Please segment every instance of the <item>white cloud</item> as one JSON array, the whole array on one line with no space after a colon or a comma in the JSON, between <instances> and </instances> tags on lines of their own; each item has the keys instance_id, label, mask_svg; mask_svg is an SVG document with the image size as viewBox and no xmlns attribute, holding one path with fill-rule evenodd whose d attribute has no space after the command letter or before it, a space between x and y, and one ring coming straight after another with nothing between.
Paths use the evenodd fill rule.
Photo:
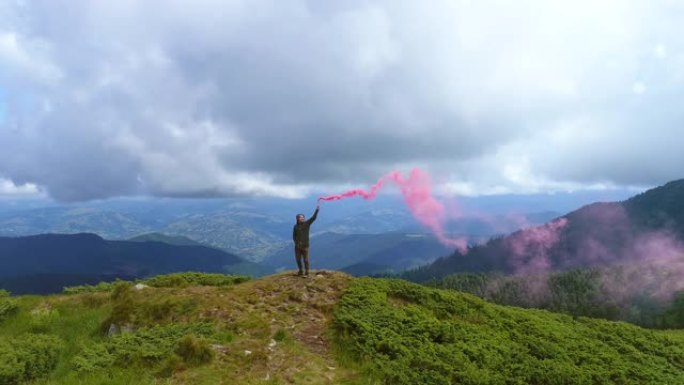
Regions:
<instances>
[{"instance_id":1,"label":"white cloud","mask_svg":"<svg viewBox=\"0 0 684 385\"><path fill-rule=\"evenodd\" d=\"M49 62L45 62L46 55L45 51L47 47L43 46L40 41L20 41L20 37L15 33L0 30L0 65L3 71L0 77L4 82L9 82L23 79L30 82L45 83L54 83L60 78L61 74L58 68L52 66Z\"/></svg>"},{"instance_id":2,"label":"white cloud","mask_svg":"<svg viewBox=\"0 0 684 385\"><path fill-rule=\"evenodd\" d=\"M39 188L33 184L24 184L19 186L15 184L11 181L6 179L0 178L0 197L17 197L24 196L39 197L43 195Z\"/></svg>"},{"instance_id":3,"label":"white cloud","mask_svg":"<svg viewBox=\"0 0 684 385\"><path fill-rule=\"evenodd\" d=\"M8 2L0 5L0 87L5 93L6 117L0 124L0 144L11 150L0 152L0 174L17 182L34 184L58 199L88 199L119 195L219 195L242 194L297 196L333 184L369 183L392 168L426 167L447 190L477 193L576 189L655 184L680 177L682 117L676 102L684 97L684 38L679 32L684 16L678 2L613 0L564 2L528 1L350 1L318 2L301 0L94 2L57 0L48 2Z\"/></svg>"}]
</instances>

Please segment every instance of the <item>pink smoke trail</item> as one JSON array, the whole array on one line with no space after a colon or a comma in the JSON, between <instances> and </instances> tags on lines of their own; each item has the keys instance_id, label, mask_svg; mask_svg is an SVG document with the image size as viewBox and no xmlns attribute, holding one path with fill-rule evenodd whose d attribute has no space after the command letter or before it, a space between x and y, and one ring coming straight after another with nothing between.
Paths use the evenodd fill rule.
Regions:
<instances>
[{"instance_id":1,"label":"pink smoke trail","mask_svg":"<svg viewBox=\"0 0 684 385\"><path fill-rule=\"evenodd\" d=\"M375 199L380 190L388 183L393 183L398 186L406 204L415 219L432 231L439 241L446 246L457 248L460 252L467 252L467 243L465 239L452 239L445 234L444 223L446 218L444 206L432 196L432 188L429 174L415 167L410 173L408 179L404 179L400 172L394 171L380 178L368 191L361 189L354 189L339 194L319 197L318 201L334 201L354 197L361 197L367 200Z\"/></svg>"}]
</instances>

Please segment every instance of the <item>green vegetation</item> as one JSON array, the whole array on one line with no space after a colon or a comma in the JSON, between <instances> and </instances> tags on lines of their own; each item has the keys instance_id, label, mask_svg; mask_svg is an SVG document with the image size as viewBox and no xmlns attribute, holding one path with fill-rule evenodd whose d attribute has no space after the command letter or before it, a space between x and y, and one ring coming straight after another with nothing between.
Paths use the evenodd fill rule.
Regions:
<instances>
[{"instance_id":1,"label":"green vegetation","mask_svg":"<svg viewBox=\"0 0 684 385\"><path fill-rule=\"evenodd\" d=\"M18 310L18 306L15 301L8 299L4 299L0 298L0 322L14 315Z\"/></svg>"},{"instance_id":2,"label":"green vegetation","mask_svg":"<svg viewBox=\"0 0 684 385\"><path fill-rule=\"evenodd\" d=\"M429 286L466 292L499 304L513 306L539 308L572 315L625 321L649 328L684 328L684 293L674 293L673 299L662 295L667 285L677 278L663 269L659 270L653 267L645 268L627 265L619 265L605 268L579 269L547 274L508 276L496 273L472 273L452 274L441 279L425 282ZM639 284L639 276L645 272L663 278L650 285Z\"/></svg>"},{"instance_id":3,"label":"green vegetation","mask_svg":"<svg viewBox=\"0 0 684 385\"><path fill-rule=\"evenodd\" d=\"M187 365L196 366L209 363L213 358L213 353L208 342L219 343L220 341L212 339L217 335L215 327L209 324L177 324L145 328L116 335L86 348L73 359L74 369L79 372L92 372L113 367L126 368L132 367L151 370L160 374L164 368L164 373L168 373L169 362L173 362L177 369Z\"/></svg>"},{"instance_id":4,"label":"green vegetation","mask_svg":"<svg viewBox=\"0 0 684 385\"><path fill-rule=\"evenodd\" d=\"M143 283L153 287L176 287L199 286L228 286L248 281L251 277L217 274L188 272L186 273L178 273L154 277L142 282Z\"/></svg>"},{"instance_id":5,"label":"green vegetation","mask_svg":"<svg viewBox=\"0 0 684 385\"><path fill-rule=\"evenodd\" d=\"M141 284L159 288L163 288L197 286L227 286L245 282L251 279L249 276L242 276L218 274L191 272L185 272L156 276L148 279L138 280L132 283ZM65 287L63 291L64 294L75 294L88 293L107 292L112 291L120 282L130 283L132 282L118 280L111 282L101 282L96 285L83 285L79 286Z\"/></svg>"},{"instance_id":6,"label":"green vegetation","mask_svg":"<svg viewBox=\"0 0 684 385\"><path fill-rule=\"evenodd\" d=\"M62 290L64 294L76 294L87 293L108 292L112 290L114 286L119 280L111 282L101 282L95 285L83 285L66 287Z\"/></svg>"},{"instance_id":7,"label":"green vegetation","mask_svg":"<svg viewBox=\"0 0 684 385\"><path fill-rule=\"evenodd\" d=\"M185 273L156 277L148 280L161 288L153 288L149 283L137 290L131 282L119 281L66 292L79 293L67 296L26 296L0 299L0 317L5 320L0 324L0 335L9 337L0 339L0 385L25 383L31 379L37 383L82 384L155 384L177 373L211 364L215 356L212 346L222 346L232 340L233 332L217 320L203 320L197 294L186 295L185 290L198 290L200 286L186 288L192 283L221 286L216 289L226 289L228 285L243 282L247 278L212 274Z\"/></svg>"},{"instance_id":8,"label":"green vegetation","mask_svg":"<svg viewBox=\"0 0 684 385\"><path fill-rule=\"evenodd\" d=\"M45 376L55 368L58 358L61 345L60 341L56 337L33 334L26 334L15 338L0 337L0 385L12 385L21 383L26 381Z\"/></svg>"},{"instance_id":9,"label":"green vegetation","mask_svg":"<svg viewBox=\"0 0 684 385\"><path fill-rule=\"evenodd\" d=\"M684 340L680 333L648 331L632 325L585 318L574 319L566 315L493 305L468 294L428 288L401 280L357 279L349 287L339 304L334 325L341 355L357 360L365 371L385 384L618 384L684 384Z\"/></svg>"},{"instance_id":10,"label":"green vegetation","mask_svg":"<svg viewBox=\"0 0 684 385\"><path fill-rule=\"evenodd\" d=\"M636 224L643 228L656 228L660 227L669 229L680 236L684 236L684 206L682 203L682 197L684 197L684 179L680 179L647 191L631 198L624 202L625 207L630 216Z\"/></svg>"},{"instance_id":11,"label":"green vegetation","mask_svg":"<svg viewBox=\"0 0 684 385\"><path fill-rule=\"evenodd\" d=\"M111 314L103 321L101 330L105 332L113 328L124 328L128 325L141 326L151 326L174 322L191 320L199 305L195 299L181 296L171 295L165 292L149 292L141 293L142 290L135 290L131 284L126 282L118 282L111 293Z\"/></svg>"},{"instance_id":12,"label":"green vegetation","mask_svg":"<svg viewBox=\"0 0 684 385\"><path fill-rule=\"evenodd\" d=\"M245 384L366 385L395 384L678 384L684 382L684 333L680 331L653 331L621 323L494 305L472 295L422 286L398 280L354 279L345 274L320 271L305 280L289 272L249 281L207 275L185 274L156 277L141 286L122 281L112 283L106 291L83 291L78 294L46 296L22 296L0 299L0 303L14 304L0 324L0 385L68 385L87 384L116 385ZM670 313L673 318L682 317L680 312Z\"/></svg>"},{"instance_id":13,"label":"green vegetation","mask_svg":"<svg viewBox=\"0 0 684 385\"><path fill-rule=\"evenodd\" d=\"M47 296L22 296L0 299L14 303L13 310L0 324L0 380L0 384L66 385L87 384L117 385L132 384L156 385L195 384L356 384L354 371L338 366L323 338L334 306L350 278L342 274L314 275L307 281L290 274L282 274L255 281L211 274L184 273L152 278L139 287L132 282L119 281L107 285L106 290L81 290L78 294ZM46 361L40 361L27 353L38 354Z\"/></svg>"}]
</instances>

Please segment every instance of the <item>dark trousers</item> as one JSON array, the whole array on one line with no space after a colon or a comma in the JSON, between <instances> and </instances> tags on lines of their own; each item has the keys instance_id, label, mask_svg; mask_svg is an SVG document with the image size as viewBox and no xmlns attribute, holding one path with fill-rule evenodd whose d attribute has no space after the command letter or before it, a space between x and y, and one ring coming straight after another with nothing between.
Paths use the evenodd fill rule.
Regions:
<instances>
[{"instance_id":1,"label":"dark trousers","mask_svg":"<svg viewBox=\"0 0 684 385\"><path fill-rule=\"evenodd\" d=\"M296 247L295 245L295 256L298 267L300 272L302 271L302 260L303 260L306 273L308 274L309 270L309 248L307 247Z\"/></svg>"}]
</instances>

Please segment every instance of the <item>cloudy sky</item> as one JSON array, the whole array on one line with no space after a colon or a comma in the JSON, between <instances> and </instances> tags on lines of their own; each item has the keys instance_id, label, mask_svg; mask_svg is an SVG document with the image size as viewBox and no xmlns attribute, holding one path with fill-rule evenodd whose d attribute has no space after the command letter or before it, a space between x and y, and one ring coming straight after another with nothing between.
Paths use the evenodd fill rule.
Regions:
<instances>
[{"instance_id":1,"label":"cloudy sky","mask_svg":"<svg viewBox=\"0 0 684 385\"><path fill-rule=\"evenodd\" d=\"M657 185L684 175L684 4L676 0L477 1L349 0L330 1L282 0L117 0L0 0L0 194L43 194L66 201L133 195L177 196L256 195L293 197L343 186L367 185L392 169L425 168L444 191L472 195L505 192L522 193Z\"/></svg>"}]
</instances>

